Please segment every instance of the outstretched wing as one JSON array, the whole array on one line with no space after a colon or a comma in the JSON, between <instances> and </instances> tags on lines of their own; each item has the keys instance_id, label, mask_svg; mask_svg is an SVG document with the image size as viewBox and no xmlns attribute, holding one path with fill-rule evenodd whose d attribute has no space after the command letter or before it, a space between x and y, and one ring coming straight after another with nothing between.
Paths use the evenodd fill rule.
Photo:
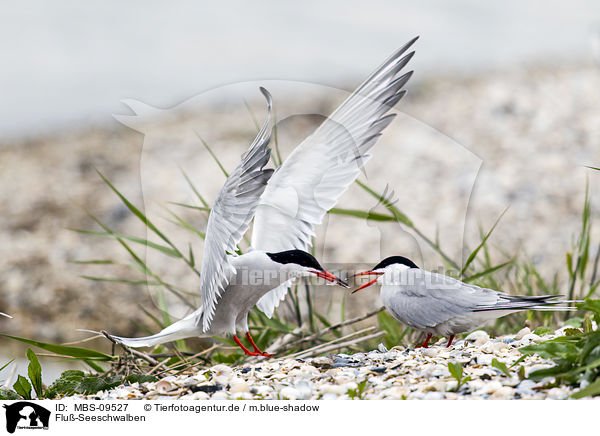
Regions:
<instances>
[{"instance_id":1,"label":"outstretched wing","mask_svg":"<svg viewBox=\"0 0 600 436\"><path fill-rule=\"evenodd\" d=\"M216 301L228 283L228 278L233 268L228 259L228 254L235 252L238 243L248 228L257 206L269 179L273 173L273 169L263 169L270 157L270 151L267 147L269 143L271 132L268 128L270 123L272 100L270 94L262 87L261 92L265 95L268 105L268 116L262 128L240 163L230 175L219 193L210 213L206 231L200 282L202 299L202 327L204 332L209 328L215 309Z\"/></svg>"},{"instance_id":2,"label":"outstretched wing","mask_svg":"<svg viewBox=\"0 0 600 436\"><path fill-rule=\"evenodd\" d=\"M393 120L395 114L386 115L405 93L402 88L413 73L400 74L415 52L405 53L417 39L416 37L396 52L373 73L330 117L325 120L313 134L305 139L291 154L270 180L257 209L253 227L252 248L275 252L291 249L308 250L311 245L315 226L320 224L326 212L336 204L339 198L359 174L361 169L370 157L368 153L381 135L382 130ZM272 312L282 299L266 294L257 305L264 313Z\"/></svg>"}]
</instances>

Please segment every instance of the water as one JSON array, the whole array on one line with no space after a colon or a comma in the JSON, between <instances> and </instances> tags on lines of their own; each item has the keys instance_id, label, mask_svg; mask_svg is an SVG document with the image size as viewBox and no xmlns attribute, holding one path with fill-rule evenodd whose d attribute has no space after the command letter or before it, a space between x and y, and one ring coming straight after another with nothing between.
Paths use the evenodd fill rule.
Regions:
<instances>
[{"instance_id":1,"label":"water","mask_svg":"<svg viewBox=\"0 0 600 436\"><path fill-rule=\"evenodd\" d=\"M270 79L313 81L336 86L353 85L403 43L415 35L421 35L413 65L419 78L449 70L470 73L474 70L500 68L525 61L545 60L554 62L590 57L592 38L599 23L600 3L594 0L572 1L566 6L560 1L508 1L492 3L435 0L426 3L403 1L334 1L324 3L311 0L300 3L236 0L216 3L210 2L106 1L85 7L75 0L4 2L0 8L0 98L0 140L15 136L30 135L80 124L113 122L110 114L128 112L119 102L122 98L134 98L156 106L169 107L212 87L239 81Z\"/></svg>"}]
</instances>

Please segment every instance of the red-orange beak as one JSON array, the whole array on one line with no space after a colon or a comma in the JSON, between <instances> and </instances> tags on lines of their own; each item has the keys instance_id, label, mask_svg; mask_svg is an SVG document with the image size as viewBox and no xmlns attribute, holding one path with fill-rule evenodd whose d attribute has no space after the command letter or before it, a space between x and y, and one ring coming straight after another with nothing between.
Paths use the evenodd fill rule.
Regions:
<instances>
[{"instance_id":1,"label":"red-orange beak","mask_svg":"<svg viewBox=\"0 0 600 436\"><path fill-rule=\"evenodd\" d=\"M323 278L333 283L336 283L341 286L349 289L349 285L344 281L338 277L326 271L322 271L314 270L315 271L311 271L318 277Z\"/></svg>"},{"instance_id":2,"label":"red-orange beak","mask_svg":"<svg viewBox=\"0 0 600 436\"><path fill-rule=\"evenodd\" d=\"M376 275L375 279L372 280L364 284L351 293L355 293L376 283L378 276L382 275L384 273L382 272L369 271L365 271L356 274L353 276L359 276L366 275L370 276L372 275Z\"/></svg>"}]
</instances>

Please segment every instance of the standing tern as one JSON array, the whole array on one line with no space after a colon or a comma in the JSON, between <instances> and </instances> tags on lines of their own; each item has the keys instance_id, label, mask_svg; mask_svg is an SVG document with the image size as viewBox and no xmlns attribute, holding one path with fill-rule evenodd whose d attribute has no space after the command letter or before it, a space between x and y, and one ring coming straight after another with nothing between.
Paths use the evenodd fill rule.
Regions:
<instances>
[{"instance_id":1,"label":"standing tern","mask_svg":"<svg viewBox=\"0 0 600 436\"><path fill-rule=\"evenodd\" d=\"M270 318L296 279L301 276L314 275L346 287L343 281L323 269L308 252L312 244L314 229L358 175L370 157L368 153L396 114L387 114L405 94L404 86L413 72L400 73L415 53L405 53L418 38L414 38L394 53L319 126L316 131L299 144L277 171L262 169L269 159L267 121L243 161L227 180L211 211L207 228L200 283L203 304L201 308L155 335L142 338L114 337L129 347L149 346L193 336L205 337L228 333L247 355L269 355L258 349L248 331L247 315L254 304ZM250 252L240 256L229 256L247 229L253 216L254 220ZM276 277L264 277L252 286L240 280L240 271L266 273L277 272ZM243 331L253 348L252 353L242 345L236 334L236 329ZM269 104L269 118L271 103L270 94L263 90Z\"/></svg>"},{"instance_id":2,"label":"standing tern","mask_svg":"<svg viewBox=\"0 0 600 436\"><path fill-rule=\"evenodd\" d=\"M355 275L368 275L377 277L356 289L353 293L377 283L381 285L380 295L383 305L393 317L404 324L428 334L422 346L426 348L432 335L441 335L449 337L447 347L451 345L455 335L472 330L488 321L519 311L530 310L546 311L563 310L574 310L574 308L554 305L572 302L563 300L556 300L559 296L555 295L533 296L515 296L465 283L450 277L420 269L413 261L401 256L392 256L383 260L372 269Z\"/></svg>"},{"instance_id":3,"label":"standing tern","mask_svg":"<svg viewBox=\"0 0 600 436\"><path fill-rule=\"evenodd\" d=\"M297 277L314 275L348 288L346 283L323 268L313 256L299 249L268 251L254 247L247 253L237 256L229 253L235 253L237 245L247 230L259 201L273 170L264 168L270 157L270 151L267 147L270 139L271 96L265 89L260 88L268 102L268 115L265 123L240 163L227 179L210 212L207 226L201 270L200 287L203 305L191 314L167 327L155 335L138 338L112 337L128 347L145 347L189 337L207 337L231 334L246 355L270 356L257 347L248 331L247 314L263 295L285 283L292 283ZM245 334L254 351L249 351L241 342L237 335L237 329Z\"/></svg>"}]
</instances>

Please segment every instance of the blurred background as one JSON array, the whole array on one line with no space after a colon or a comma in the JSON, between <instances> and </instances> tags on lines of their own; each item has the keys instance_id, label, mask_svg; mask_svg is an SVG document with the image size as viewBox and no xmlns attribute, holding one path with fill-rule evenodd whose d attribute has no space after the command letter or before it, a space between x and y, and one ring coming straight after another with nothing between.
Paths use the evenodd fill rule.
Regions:
<instances>
[{"instance_id":1,"label":"blurred background","mask_svg":"<svg viewBox=\"0 0 600 436\"><path fill-rule=\"evenodd\" d=\"M362 179L379 192L392 188L397 204L429 238L437 238L452 258L462 260L478 242L480 227L487 231L508 206L491 240L497 263L518 254L552 278L560 269L559 284L564 282L564 256L579 229L587 182L597 218L599 174L584 166L600 166L600 5L595 1L543 1L488 3L475 2L341 1L280 4L264 1L187 2L105 1L94 4L63 0L50 3L41 1L5 2L0 7L0 203L0 310L15 316L11 321L0 317L0 331L43 341L70 342L84 337L75 328L105 329L123 335L141 334L154 327L139 307L151 310L156 302L144 286L85 280L82 276L123 276L128 271L74 263L78 259L127 259L116 241L77 233L71 229L99 230L86 209L118 232L146 237L145 230L97 175L96 167L163 229L172 225L165 220L164 202L190 200L190 191L180 171L182 167L210 203L225 179L198 137L208 142L226 167L232 169L265 117L264 101L256 89L264 85L273 93L281 131L281 150L284 158L319 121L295 114L326 115L388 56L414 36L420 35L410 67L416 71L408 86L408 93L398 106L399 118L386 130ZM410 231L397 224L381 224L332 215L320 231L316 252L325 263L369 265L390 254L406 254L428 269L438 269L444 262ZM377 202L354 186L341 198L340 207L359 209L378 208ZM377 307L377 291L357 296L350 314ZM155 264L193 289L194 276L156 260ZM0 340L0 358L18 354L12 343ZM181 212L202 229L206 220L188 210ZM343 298L327 287L326 301ZM198 259L201 255L202 240L193 240Z\"/></svg>"}]
</instances>

